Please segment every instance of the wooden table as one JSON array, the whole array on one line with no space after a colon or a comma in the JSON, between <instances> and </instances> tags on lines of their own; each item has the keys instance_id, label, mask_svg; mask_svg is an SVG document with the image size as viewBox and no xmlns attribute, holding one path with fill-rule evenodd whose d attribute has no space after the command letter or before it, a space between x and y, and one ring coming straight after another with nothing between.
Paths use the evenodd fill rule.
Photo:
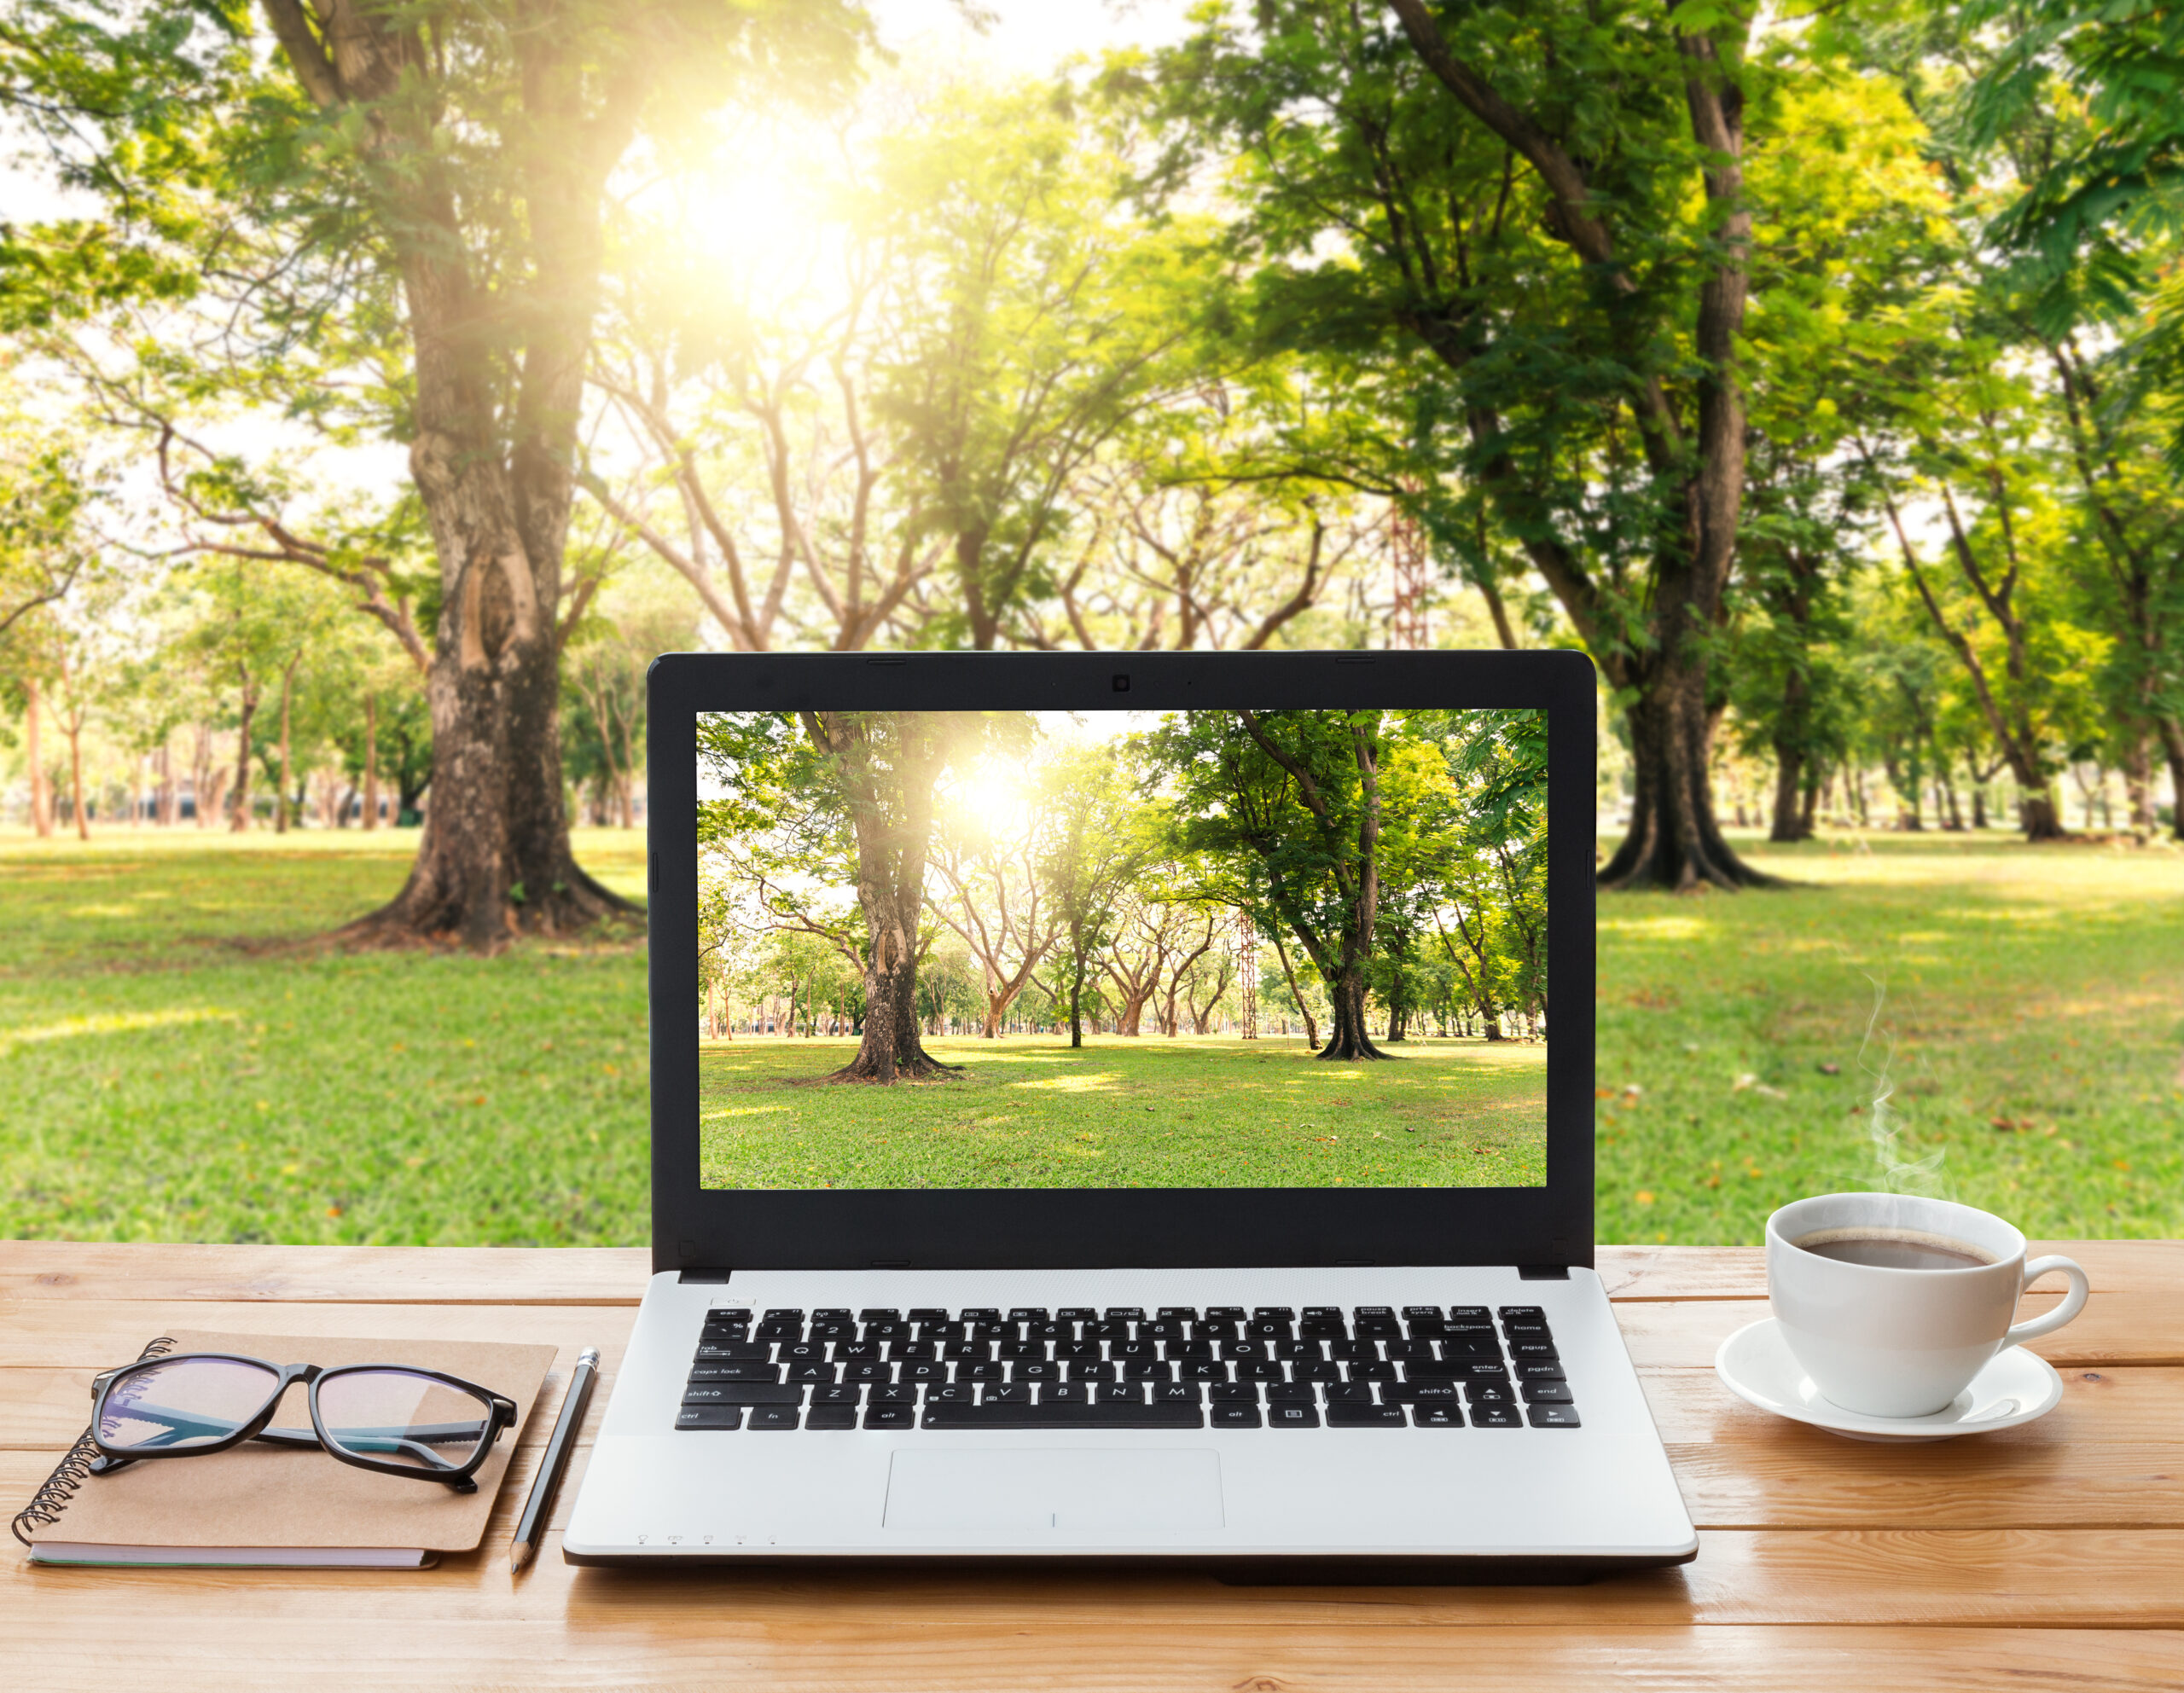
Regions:
<instances>
[{"instance_id":1,"label":"wooden table","mask_svg":"<svg viewBox=\"0 0 2184 1693\"><path fill-rule=\"evenodd\" d=\"M1565 1588L1251 1588L1192 1575L694 1571L658 1576L566 1567L555 1534L529 1572L510 1577L505 1545L578 1348L601 1345L609 1388L647 1268L638 1251L344 1249L0 1243L0 1496L25 1500L84 1423L88 1377L166 1328L543 1340L561 1349L481 1552L419 1573L67 1570L30 1568L12 1541L0 1609L10 1686L270 1685L317 1670L346 1684L947 1689L1244 1689L1642 1686L1869 1690L2184 1688L2184 1243L2065 1243L2095 1288L2086 1314L2039 1347L2065 1374L2065 1403L2037 1424L1929 1447L1859 1446L1763 1415L1731 1398L1711 1372L1718 1341L1763 1310L1763 1266L1754 1250L1606 1249L1600 1264L1702 1540L1693 1564ZM565 1517L582 1467L581 1452L561 1498Z\"/></svg>"}]
</instances>

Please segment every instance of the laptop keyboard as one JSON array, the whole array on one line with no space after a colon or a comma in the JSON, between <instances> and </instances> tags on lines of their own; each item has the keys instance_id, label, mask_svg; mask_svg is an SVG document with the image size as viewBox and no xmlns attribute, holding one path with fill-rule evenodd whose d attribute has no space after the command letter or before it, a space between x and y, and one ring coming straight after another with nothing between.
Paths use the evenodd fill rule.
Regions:
<instances>
[{"instance_id":1,"label":"laptop keyboard","mask_svg":"<svg viewBox=\"0 0 2184 1693\"><path fill-rule=\"evenodd\" d=\"M689 1430L1100 1429L1577 1428L1581 1424L1552 1335L1540 1307L1368 1307L1094 1308L715 1309L707 1315L676 1424Z\"/></svg>"}]
</instances>

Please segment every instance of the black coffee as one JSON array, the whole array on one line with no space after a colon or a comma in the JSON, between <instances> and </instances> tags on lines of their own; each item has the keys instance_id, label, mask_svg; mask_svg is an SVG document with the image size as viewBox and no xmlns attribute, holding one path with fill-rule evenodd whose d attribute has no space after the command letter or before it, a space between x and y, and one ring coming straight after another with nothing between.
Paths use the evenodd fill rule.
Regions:
<instances>
[{"instance_id":1,"label":"black coffee","mask_svg":"<svg viewBox=\"0 0 2184 1693\"><path fill-rule=\"evenodd\" d=\"M1871 1267L1918 1270L1940 1270L1983 1267L1996 1261L1989 1255L1972 1245L1947 1237L1903 1229L1885 1231L1838 1228L1816 1232L1793 1243L1801 1249L1833 1260Z\"/></svg>"}]
</instances>

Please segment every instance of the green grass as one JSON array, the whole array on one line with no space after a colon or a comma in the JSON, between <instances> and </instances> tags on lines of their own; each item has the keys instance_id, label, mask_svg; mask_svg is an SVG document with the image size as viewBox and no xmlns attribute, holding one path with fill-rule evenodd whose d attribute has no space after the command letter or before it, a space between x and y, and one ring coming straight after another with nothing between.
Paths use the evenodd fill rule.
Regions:
<instances>
[{"instance_id":1,"label":"green grass","mask_svg":"<svg viewBox=\"0 0 2184 1693\"><path fill-rule=\"evenodd\" d=\"M2033 1234L2143 1237L2184 1233L2184 852L2075 844L2030 848L2012 840L1891 836L1783 849L1744 844L1757 865L1801 884L1788 890L1695 896L1606 895L1600 899L1597 1137L1600 1238L1611 1241L1756 1243L1769 1209L1805 1193L1886 1186L1889 1168L1869 1133L1878 1073L1886 1068L1903 1125L1893 1162L1939 1160L1925 1189L2001 1213ZM1887 997L1860 1067L1876 981Z\"/></svg>"},{"instance_id":2,"label":"green grass","mask_svg":"<svg viewBox=\"0 0 2184 1693\"><path fill-rule=\"evenodd\" d=\"M1064 1039L939 1040L926 1043L934 1057L964 1067L960 1076L895 1087L801 1085L849 1060L854 1041L752 1039L706 1045L700 1057L702 1180L710 1187L990 1187L1534 1186L1544 1180L1544 1047L1409 1041L1394 1063L1321 1064L1297 1040L1260 1041L1099 1037L1073 1052Z\"/></svg>"},{"instance_id":3,"label":"green grass","mask_svg":"<svg viewBox=\"0 0 2184 1693\"><path fill-rule=\"evenodd\" d=\"M0 838L0 1236L413 1243L641 1243L646 1234L645 978L635 942L520 947L492 960L418 954L346 955L292 946L370 907L399 886L414 834L228 838L119 831L89 844ZM2184 1236L2184 854L1891 837L1755 855L1801 888L1733 896L1605 896L1600 902L1600 1232L1603 1240L1754 1242L1769 1209L1795 1195L1882 1180L1859 1108L1873 1090L1856 1064L1874 976L1886 982L1906 1155L1942 1155L1940 1188L2048 1234ZM579 839L584 861L625 892L642 885L642 840L605 831ZM1164 1149L1109 1127L1101 1157L1149 1167ZM1333 1117L1338 1143L1302 1156L1346 1176L1366 1151ZM820 1044L756 1042L787 1052L801 1074ZM832 1089L845 1108L873 1089Z\"/></svg>"},{"instance_id":4,"label":"green grass","mask_svg":"<svg viewBox=\"0 0 2184 1693\"><path fill-rule=\"evenodd\" d=\"M522 946L493 960L419 953L353 954L276 944L314 936L389 898L401 885L415 834L223 838L152 832L0 849L0 1237L352 1243L619 1244L642 1238L648 1175L644 985L639 942ZM642 838L602 831L579 842L586 865L622 892L642 888Z\"/></svg>"}]
</instances>

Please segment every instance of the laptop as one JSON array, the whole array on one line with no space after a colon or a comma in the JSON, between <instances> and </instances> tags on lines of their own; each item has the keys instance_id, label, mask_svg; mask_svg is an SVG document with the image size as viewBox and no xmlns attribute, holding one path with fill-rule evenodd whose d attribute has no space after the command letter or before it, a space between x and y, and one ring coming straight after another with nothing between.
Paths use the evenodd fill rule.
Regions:
<instances>
[{"instance_id":1,"label":"laptop","mask_svg":"<svg viewBox=\"0 0 2184 1693\"><path fill-rule=\"evenodd\" d=\"M653 1271L564 1541L575 1564L1058 1559L1213 1568L1239 1579L1558 1579L1693 1558L1697 1539L1592 1259L1594 675L1578 653L668 655L648 678Z\"/></svg>"}]
</instances>

